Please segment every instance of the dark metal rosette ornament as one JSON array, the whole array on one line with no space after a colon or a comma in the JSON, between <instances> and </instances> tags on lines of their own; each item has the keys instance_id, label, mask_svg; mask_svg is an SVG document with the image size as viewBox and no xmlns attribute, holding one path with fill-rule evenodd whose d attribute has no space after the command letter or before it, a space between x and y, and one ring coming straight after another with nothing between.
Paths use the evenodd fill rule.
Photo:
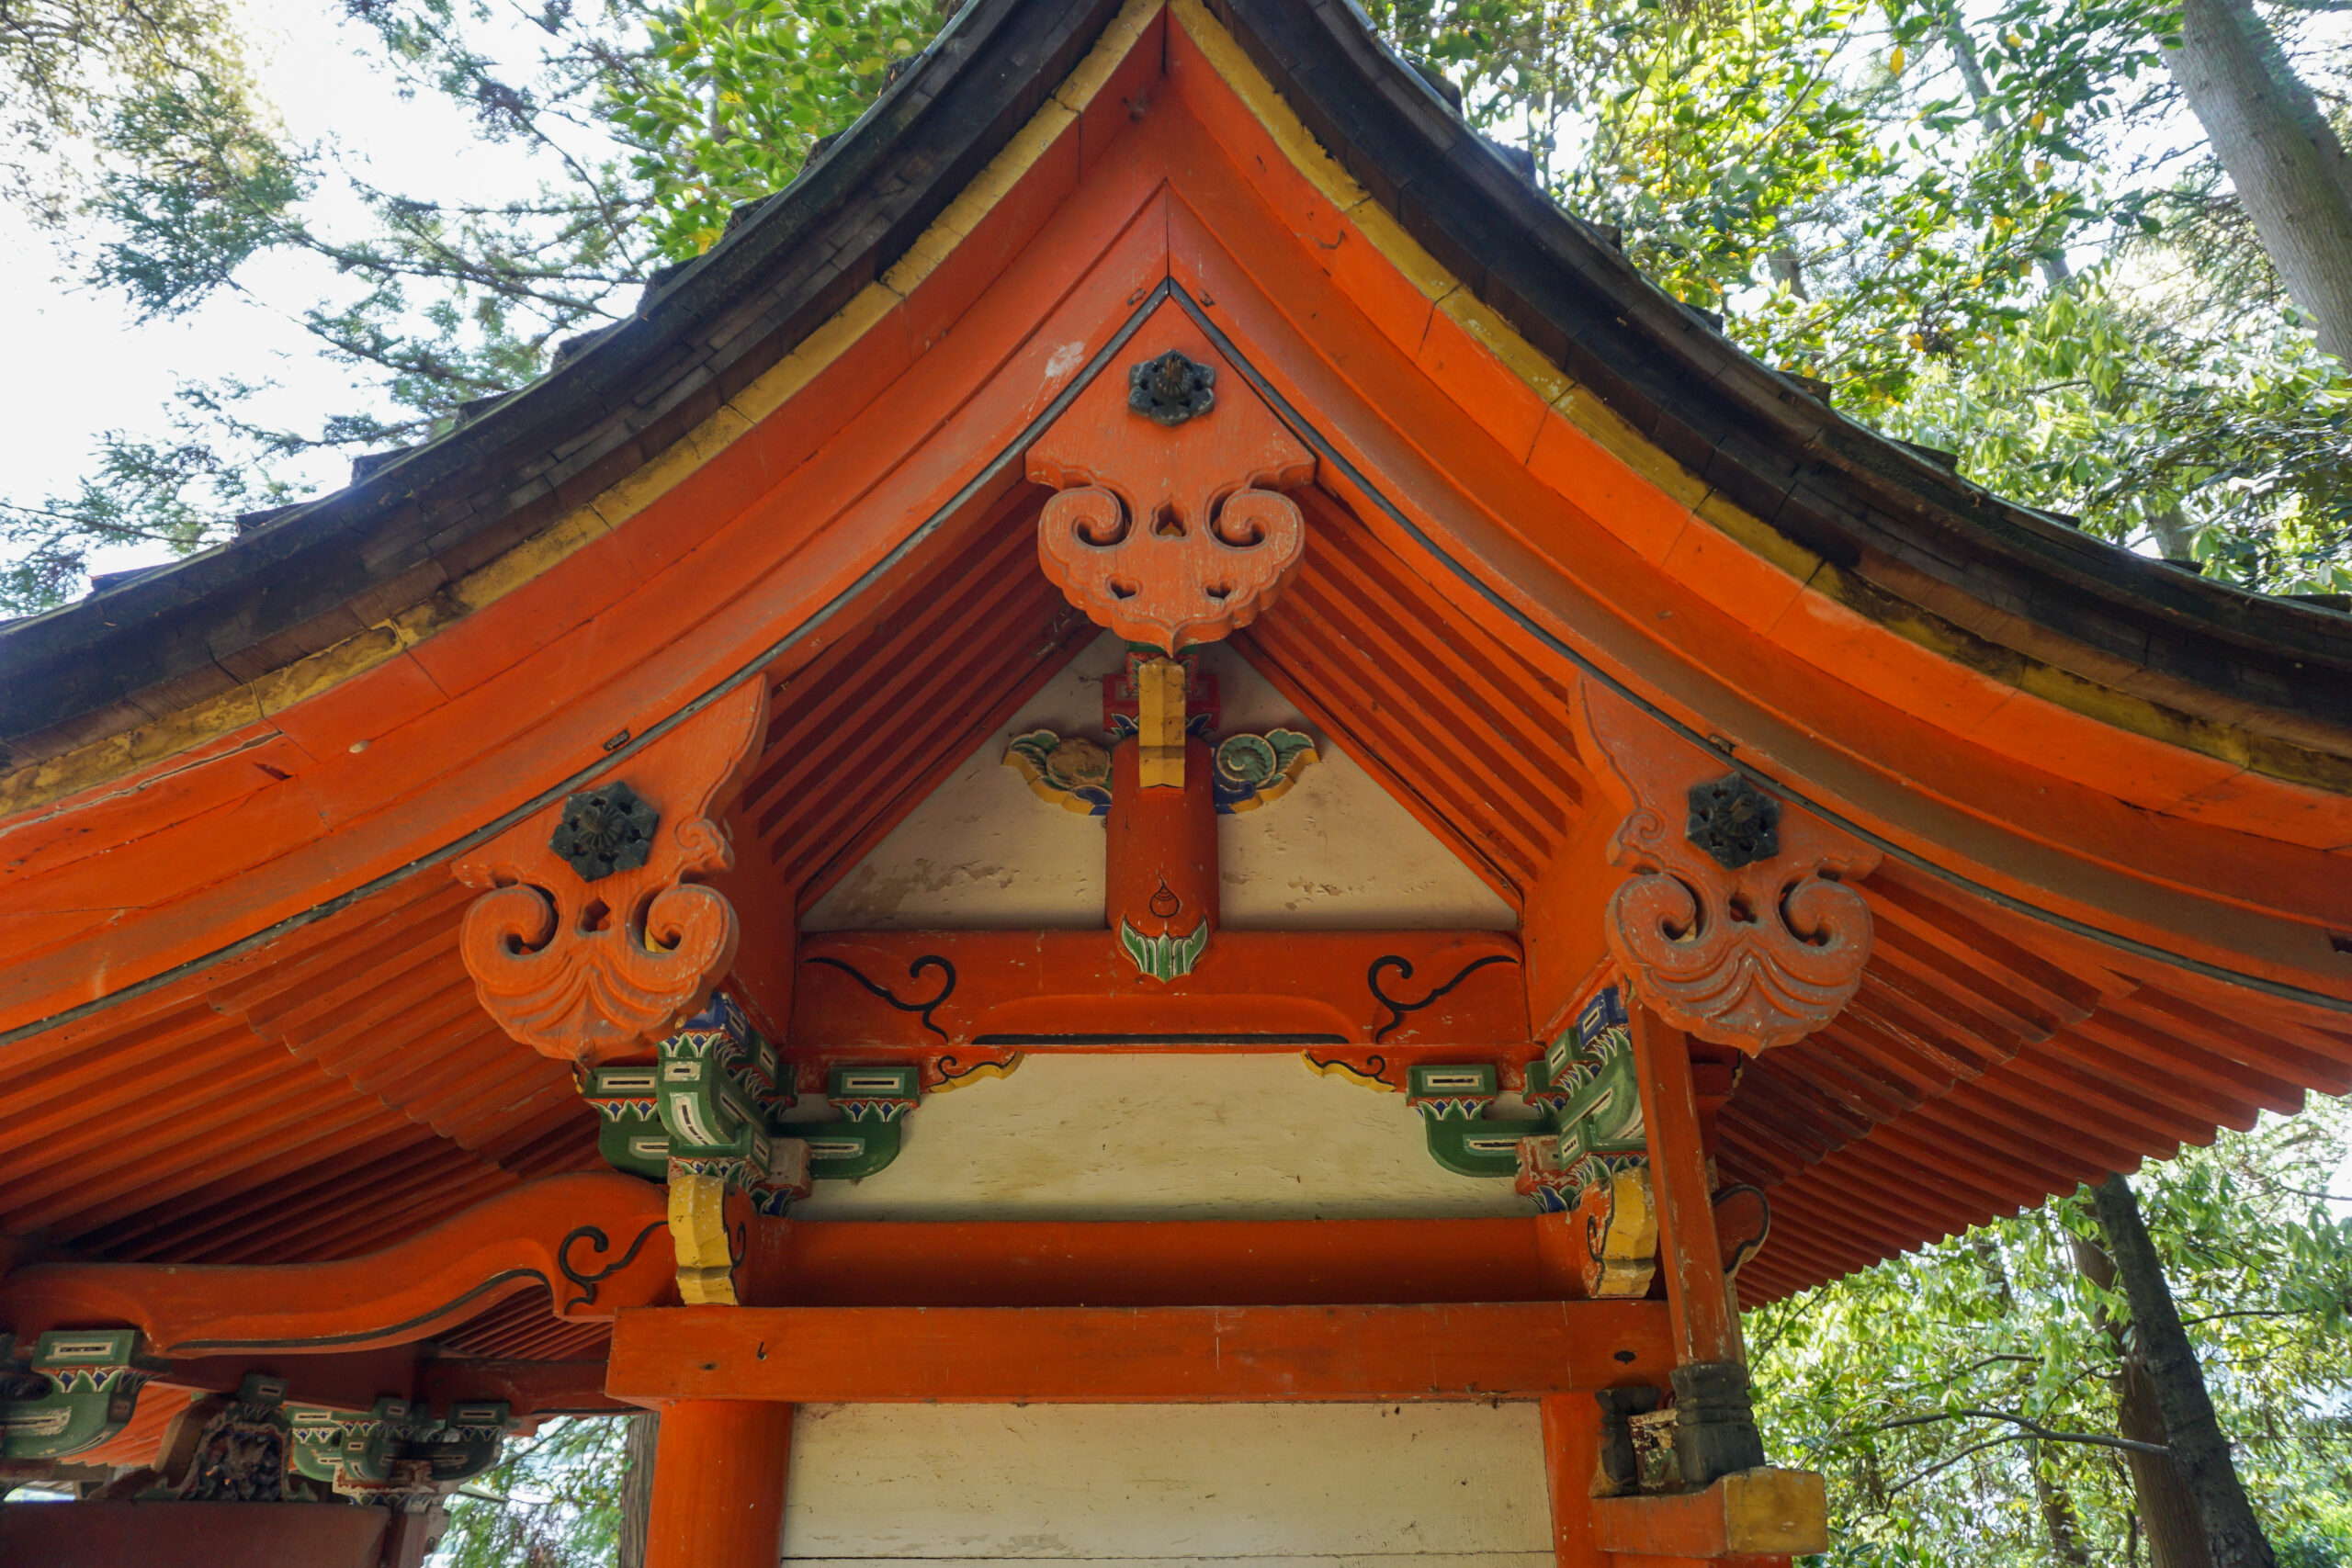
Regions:
<instances>
[{"instance_id":1,"label":"dark metal rosette ornament","mask_svg":"<svg viewBox=\"0 0 2352 1568\"><path fill-rule=\"evenodd\" d=\"M565 800L561 819L548 840L551 852L567 862L584 881L594 882L617 872L639 868L648 863L660 817L653 807L636 795L626 783L616 782L601 788L574 795Z\"/></svg>"}]
</instances>

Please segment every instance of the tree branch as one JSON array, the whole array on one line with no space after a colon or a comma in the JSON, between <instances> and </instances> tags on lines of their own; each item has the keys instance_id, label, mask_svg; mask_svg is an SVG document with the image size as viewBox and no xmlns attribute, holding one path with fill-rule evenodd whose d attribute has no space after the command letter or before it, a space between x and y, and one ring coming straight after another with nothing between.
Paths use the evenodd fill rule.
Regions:
<instances>
[{"instance_id":1,"label":"tree branch","mask_svg":"<svg viewBox=\"0 0 2352 1568\"><path fill-rule=\"evenodd\" d=\"M2042 1440L2077 1443L2140 1453L2159 1455L2170 1453L2168 1447L2118 1437L2056 1430L2013 1413L1967 1407L1951 1410L1915 1414L1811 1439L1813 1446L1824 1446L1880 1432L1959 1419L1980 1419L2007 1422L2022 1428L2021 1435Z\"/></svg>"}]
</instances>

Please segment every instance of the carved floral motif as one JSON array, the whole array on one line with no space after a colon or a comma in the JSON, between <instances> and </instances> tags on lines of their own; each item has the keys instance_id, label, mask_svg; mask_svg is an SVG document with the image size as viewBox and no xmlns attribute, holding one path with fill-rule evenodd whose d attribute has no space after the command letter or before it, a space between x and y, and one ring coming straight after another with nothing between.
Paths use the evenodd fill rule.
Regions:
<instances>
[{"instance_id":1,"label":"carved floral motif","mask_svg":"<svg viewBox=\"0 0 2352 1568\"><path fill-rule=\"evenodd\" d=\"M1193 360L1172 348L1161 355L1132 366L1129 375L1129 407L1165 426L1172 427L1209 412L1215 407L1215 367Z\"/></svg>"},{"instance_id":2,"label":"carved floral motif","mask_svg":"<svg viewBox=\"0 0 2352 1568\"><path fill-rule=\"evenodd\" d=\"M600 797L591 823L574 809L582 794L535 814L457 863L458 880L483 891L468 910L459 946L483 1006L508 1033L549 1055L591 1066L644 1051L700 1009L733 961L741 935L735 913L723 896L695 879L731 867L733 849L717 816L738 776L755 754L766 716L764 683L752 680L715 702L619 765L616 778L586 794ZM645 843L621 843L625 829L650 817L659 820ZM565 854L592 852L586 873ZM628 853L642 850L642 862L628 866Z\"/></svg>"},{"instance_id":3,"label":"carved floral motif","mask_svg":"<svg viewBox=\"0 0 2352 1568\"><path fill-rule=\"evenodd\" d=\"M582 792L565 799L562 818L550 839L550 852L566 861L584 881L594 882L619 871L636 869L648 862L659 819L653 808L637 796L626 783L616 782L602 789Z\"/></svg>"},{"instance_id":4,"label":"carved floral motif","mask_svg":"<svg viewBox=\"0 0 2352 1568\"><path fill-rule=\"evenodd\" d=\"M1867 902L1845 882L1866 876L1878 866L1879 852L1800 807L1771 799L1743 775L1730 788L1722 758L1682 738L1618 694L1589 679L1578 683L1574 709L1580 750L1624 815L1610 846L1609 861L1632 874L1611 898L1603 920L1608 946L1643 1001L1670 1023L1699 1038L1754 1052L1802 1039L1833 1019L1857 990L1871 944L1871 920ZM1708 791L1702 824L1700 789Z\"/></svg>"}]
</instances>

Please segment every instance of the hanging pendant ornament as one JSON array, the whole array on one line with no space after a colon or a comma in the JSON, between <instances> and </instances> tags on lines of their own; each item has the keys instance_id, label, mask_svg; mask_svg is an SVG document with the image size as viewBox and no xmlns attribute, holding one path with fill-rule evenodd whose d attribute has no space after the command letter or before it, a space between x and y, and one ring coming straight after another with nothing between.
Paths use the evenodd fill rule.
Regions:
<instances>
[{"instance_id":1,"label":"hanging pendant ornament","mask_svg":"<svg viewBox=\"0 0 2352 1568\"><path fill-rule=\"evenodd\" d=\"M1227 373L1199 329L1171 303L1148 321L1137 340L1167 346L1131 366L1124 378L1105 374L1084 391L1028 452L1028 478L1060 491L1045 507L1038 529L1041 567L1075 606L1127 640L1171 654L1227 637L1269 606L1303 564L1306 532L1297 504L1279 491L1312 482L1316 459L1247 384Z\"/></svg>"}]
</instances>

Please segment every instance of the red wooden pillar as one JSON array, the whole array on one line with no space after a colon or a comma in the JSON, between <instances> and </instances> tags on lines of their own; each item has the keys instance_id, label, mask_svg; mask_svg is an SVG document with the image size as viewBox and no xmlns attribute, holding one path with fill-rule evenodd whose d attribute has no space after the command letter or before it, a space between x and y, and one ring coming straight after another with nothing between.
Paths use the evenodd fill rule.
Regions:
<instances>
[{"instance_id":1,"label":"red wooden pillar","mask_svg":"<svg viewBox=\"0 0 2352 1568\"><path fill-rule=\"evenodd\" d=\"M1556 1568L1611 1568L1616 1557L1595 1545L1590 1506L1592 1487L1599 1464L1601 1433L1600 1406L1589 1393L1574 1393L1544 1397L1540 1408Z\"/></svg>"},{"instance_id":2,"label":"red wooden pillar","mask_svg":"<svg viewBox=\"0 0 2352 1568\"><path fill-rule=\"evenodd\" d=\"M1679 1363L1736 1361L1740 1353L1724 1277L1686 1037L1630 997L1628 1011L1649 1153L1651 1180L1658 1214L1660 1263L1666 1271L1669 1312Z\"/></svg>"},{"instance_id":3,"label":"red wooden pillar","mask_svg":"<svg viewBox=\"0 0 2352 1568\"><path fill-rule=\"evenodd\" d=\"M1686 1037L1629 996L1629 1022L1645 1123L1677 1365L1670 1377L1676 1401L1675 1447L1685 1483L1703 1486L1724 1474L1761 1466L1765 1459L1755 1422L1738 1330L1724 1279Z\"/></svg>"},{"instance_id":4,"label":"red wooden pillar","mask_svg":"<svg viewBox=\"0 0 2352 1568\"><path fill-rule=\"evenodd\" d=\"M793 1406L783 1402L680 1401L662 1410L656 1454L645 1568L775 1568L780 1559L785 1491Z\"/></svg>"}]
</instances>

